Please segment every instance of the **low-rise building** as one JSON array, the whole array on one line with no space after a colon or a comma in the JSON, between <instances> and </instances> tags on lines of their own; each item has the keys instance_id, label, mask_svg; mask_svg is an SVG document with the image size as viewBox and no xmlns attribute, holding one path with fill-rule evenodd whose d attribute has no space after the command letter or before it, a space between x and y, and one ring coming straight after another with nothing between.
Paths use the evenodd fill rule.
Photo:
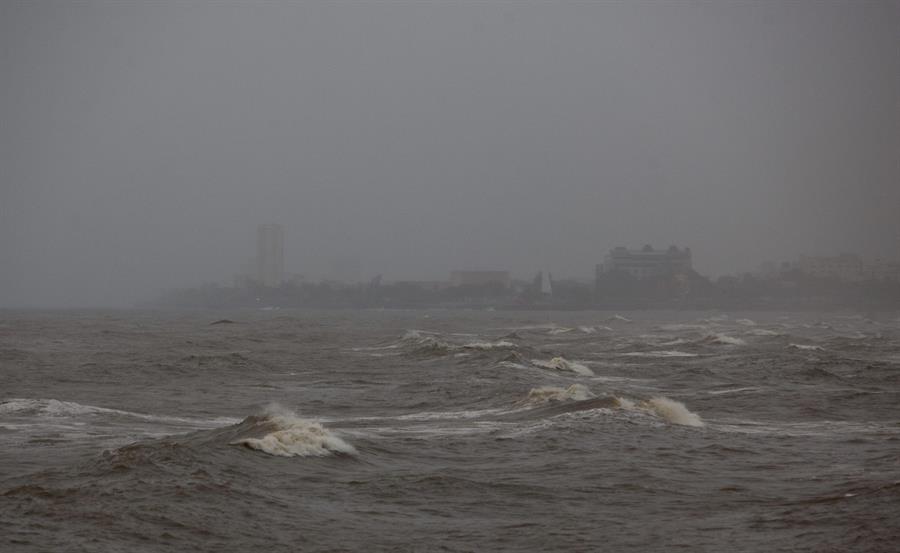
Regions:
<instances>
[{"instance_id":1,"label":"low-rise building","mask_svg":"<svg viewBox=\"0 0 900 553\"><path fill-rule=\"evenodd\" d=\"M692 257L690 248L680 249L674 245L664 250L656 250L647 244L643 248L636 250L620 247L613 248L606 256L603 264L597 266L598 274L602 272L609 273L621 272L626 273L638 280L642 280L664 276L671 276L692 272Z\"/></svg>"}]
</instances>

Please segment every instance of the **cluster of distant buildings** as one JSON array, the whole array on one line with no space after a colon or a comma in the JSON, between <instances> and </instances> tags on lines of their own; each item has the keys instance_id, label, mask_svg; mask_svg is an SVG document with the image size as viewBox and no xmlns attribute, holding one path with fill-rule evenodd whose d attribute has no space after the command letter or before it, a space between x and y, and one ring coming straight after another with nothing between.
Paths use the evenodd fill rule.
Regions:
<instances>
[{"instance_id":1,"label":"cluster of distant buildings","mask_svg":"<svg viewBox=\"0 0 900 553\"><path fill-rule=\"evenodd\" d=\"M844 253L836 256L800 256L796 261L777 264L773 262L766 262L761 265L759 273L761 277L769 279L780 278L792 272L798 272L810 277L833 280L850 283L868 281L893 282L900 282L900 262L883 258L878 258L866 263L861 257L855 254Z\"/></svg>"},{"instance_id":2,"label":"cluster of distant buildings","mask_svg":"<svg viewBox=\"0 0 900 553\"><path fill-rule=\"evenodd\" d=\"M257 227L256 254L253 260L253 274L242 274L235 278L236 284L241 285L252 283L266 287L278 287L288 281L284 268L284 228L278 224L264 224ZM449 281L402 281L407 284L414 284L428 289L439 290L447 287L497 285L508 288L511 282L510 272L503 270L458 270L451 272Z\"/></svg>"},{"instance_id":3,"label":"cluster of distant buildings","mask_svg":"<svg viewBox=\"0 0 900 553\"><path fill-rule=\"evenodd\" d=\"M687 247L681 248L674 245L664 249L654 249L650 244L637 249L618 247L611 249L600 264L596 264L594 277L596 289L612 278L626 279L634 283L674 282L686 289L692 279L701 278L693 269L691 249ZM757 276L766 279L779 279L786 275L799 273L809 277L845 282L881 281L900 282L900 262L881 258L866 263L856 254L842 254L835 256L800 256L796 261L777 264L773 262L763 263ZM244 285L252 283L266 287L278 287L286 282L284 267L284 230L279 224L265 224L258 226L253 274L242 275L235 281ZM396 283L435 292L454 287L475 287L494 286L506 289L521 285L511 278L510 272L505 270L453 270L448 280L400 281ZM538 282L537 287L547 293L548 287ZM539 273L535 282L544 281L543 273ZM380 284L380 277L375 278Z\"/></svg>"}]
</instances>

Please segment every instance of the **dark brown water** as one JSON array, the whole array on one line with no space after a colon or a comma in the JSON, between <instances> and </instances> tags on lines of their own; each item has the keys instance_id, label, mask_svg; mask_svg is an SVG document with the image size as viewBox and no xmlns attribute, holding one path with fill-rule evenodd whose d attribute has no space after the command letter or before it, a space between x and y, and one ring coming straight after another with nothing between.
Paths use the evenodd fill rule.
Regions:
<instances>
[{"instance_id":1,"label":"dark brown water","mask_svg":"<svg viewBox=\"0 0 900 553\"><path fill-rule=\"evenodd\" d=\"M241 312L237 313L9 312L0 313L0 551L673 551L898 551L900 542L900 322L895 314L867 317L851 314L747 314L653 313L361 312ZM224 317L235 323L209 324Z\"/></svg>"}]
</instances>

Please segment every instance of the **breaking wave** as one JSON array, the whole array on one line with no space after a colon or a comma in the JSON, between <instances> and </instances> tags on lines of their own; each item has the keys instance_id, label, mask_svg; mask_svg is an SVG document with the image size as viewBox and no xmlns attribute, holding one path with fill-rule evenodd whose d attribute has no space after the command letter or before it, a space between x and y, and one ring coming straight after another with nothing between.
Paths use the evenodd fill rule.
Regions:
<instances>
[{"instance_id":1,"label":"breaking wave","mask_svg":"<svg viewBox=\"0 0 900 553\"><path fill-rule=\"evenodd\" d=\"M642 401L636 402L627 398L617 398L618 406L624 410L648 413L664 419L673 424L696 427L703 427L705 424L698 415L690 411L683 403L661 396Z\"/></svg>"},{"instance_id":2,"label":"breaking wave","mask_svg":"<svg viewBox=\"0 0 900 553\"><path fill-rule=\"evenodd\" d=\"M288 410L277 414L268 414L256 421L246 420L253 422L254 430L268 432L260 437L246 437L231 441L229 445L239 445L275 456L295 457L325 456L335 454L344 454L353 455L357 453L354 447L325 428L318 422L301 418Z\"/></svg>"},{"instance_id":3,"label":"breaking wave","mask_svg":"<svg viewBox=\"0 0 900 553\"><path fill-rule=\"evenodd\" d=\"M572 372L586 376L594 376L593 371L586 366L577 362L569 361L562 357L555 357L548 361L540 360L532 360L532 364L538 367L565 372Z\"/></svg>"}]
</instances>

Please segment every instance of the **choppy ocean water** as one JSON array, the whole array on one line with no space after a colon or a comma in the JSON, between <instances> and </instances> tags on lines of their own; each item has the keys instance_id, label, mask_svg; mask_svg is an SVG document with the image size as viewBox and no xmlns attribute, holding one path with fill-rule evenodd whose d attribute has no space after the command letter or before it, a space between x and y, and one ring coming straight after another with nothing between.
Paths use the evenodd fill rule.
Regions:
<instances>
[{"instance_id":1,"label":"choppy ocean water","mask_svg":"<svg viewBox=\"0 0 900 553\"><path fill-rule=\"evenodd\" d=\"M0 551L673 551L900 551L900 321L896 314L511 312L429 311L166 313L120 312L3 312L0 316ZM234 323L209 324L225 317Z\"/></svg>"}]
</instances>

